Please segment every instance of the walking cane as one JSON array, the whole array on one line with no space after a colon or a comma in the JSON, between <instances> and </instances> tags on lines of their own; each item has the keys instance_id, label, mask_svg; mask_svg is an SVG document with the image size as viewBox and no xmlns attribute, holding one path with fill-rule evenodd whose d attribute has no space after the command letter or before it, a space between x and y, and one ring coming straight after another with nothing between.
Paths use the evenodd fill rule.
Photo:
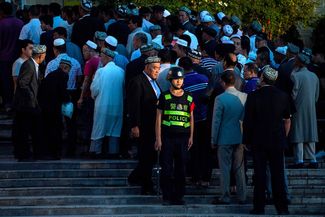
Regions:
<instances>
[{"instance_id":1,"label":"walking cane","mask_svg":"<svg viewBox=\"0 0 325 217\"><path fill-rule=\"evenodd\" d=\"M157 184L156 188L157 192L157 196L161 195L160 194L160 173L161 169L160 162L160 151L157 151L157 162L154 168L155 175L157 180L156 183Z\"/></svg>"}]
</instances>

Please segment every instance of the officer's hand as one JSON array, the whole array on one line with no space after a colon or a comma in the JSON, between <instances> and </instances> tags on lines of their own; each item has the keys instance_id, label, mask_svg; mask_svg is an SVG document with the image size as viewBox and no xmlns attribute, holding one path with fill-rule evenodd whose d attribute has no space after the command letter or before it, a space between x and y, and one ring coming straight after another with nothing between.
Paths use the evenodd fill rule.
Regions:
<instances>
[{"instance_id":1,"label":"officer's hand","mask_svg":"<svg viewBox=\"0 0 325 217\"><path fill-rule=\"evenodd\" d=\"M162 144L161 140L156 140L155 143L155 150L157 151L161 151Z\"/></svg>"},{"instance_id":2,"label":"officer's hand","mask_svg":"<svg viewBox=\"0 0 325 217\"><path fill-rule=\"evenodd\" d=\"M192 147L193 143L193 139L191 136L188 141L188 150Z\"/></svg>"},{"instance_id":3,"label":"officer's hand","mask_svg":"<svg viewBox=\"0 0 325 217\"><path fill-rule=\"evenodd\" d=\"M140 127L136 126L132 128L131 131L131 137L134 138L139 138L140 134L139 128Z\"/></svg>"}]
</instances>

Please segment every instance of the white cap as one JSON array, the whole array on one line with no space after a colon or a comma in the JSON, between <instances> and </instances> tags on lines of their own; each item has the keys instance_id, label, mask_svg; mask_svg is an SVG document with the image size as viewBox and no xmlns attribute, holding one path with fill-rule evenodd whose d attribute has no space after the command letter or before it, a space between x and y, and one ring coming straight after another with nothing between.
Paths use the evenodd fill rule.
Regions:
<instances>
[{"instance_id":1,"label":"white cap","mask_svg":"<svg viewBox=\"0 0 325 217\"><path fill-rule=\"evenodd\" d=\"M114 47L117 47L118 43L118 41L115 37L111 36L107 36L105 40L105 42Z\"/></svg>"},{"instance_id":2,"label":"white cap","mask_svg":"<svg viewBox=\"0 0 325 217\"><path fill-rule=\"evenodd\" d=\"M171 13L167 10L165 9L163 13L163 17L165 18L171 15Z\"/></svg>"},{"instance_id":3,"label":"white cap","mask_svg":"<svg viewBox=\"0 0 325 217\"><path fill-rule=\"evenodd\" d=\"M61 38L58 38L54 40L53 44L55 47L64 45L65 44L65 40Z\"/></svg>"},{"instance_id":4,"label":"white cap","mask_svg":"<svg viewBox=\"0 0 325 217\"><path fill-rule=\"evenodd\" d=\"M95 50L97 49L97 44L92 41L88 40L86 43L87 46Z\"/></svg>"},{"instance_id":5,"label":"white cap","mask_svg":"<svg viewBox=\"0 0 325 217\"><path fill-rule=\"evenodd\" d=\"M287 46L282 46L284 47L278 47L274 50L277 52L283 55L286 55L287 51Z\"/></svg>"},{"instance_id":6,"label":"white cap","mask_svg":"<svg viewBox=\"0 0 325 217\"><path fill-rule=\"evenodd\" d=\"M217 15L218 19L221 20L226 16L223 12L218 12Z\"/></svg>"},{"instance_id":7,"label":"white cap","mask_svg":"<svg viewBox=\"0 0 325 217\"><path fill-rule=\"evenodd\" d=\"M224 27L223 25L223 31L226 36L231 36L233 32L233 28L229 25L225 25Z\"/></svg>"},{"instance_id":8,"label":"white cap","mask_svg":"<svg viewBox=\"0 0 325 217\"><path fill-rule=\"evenodd\" d=\"M215 21L213 17L210 15L208 14L204 16L202 20L201 18L201 22L205 23L208 22L214 22Z\"/></svg>"},{"instance_id":9,"label":"white cap","mask_svg":"<svg viewBox=\"0 0 325 217\"><path fill-rule=\"evenodd\" d=\"M204 17L205 16L211 14L206 10L204 10L200 12L200 20L202 21Z\"/></svg>"},{"instance_id":10,"label":"white cap","mask_svg":"<svg viewBox=\"0 0 325 217\"><path fill-rule=\"evenodd\" d=\"M181 39L177 39L176 43L182 46L187 47L188 46L188 42L185 40Z\"/></svg>"}]
</instances>

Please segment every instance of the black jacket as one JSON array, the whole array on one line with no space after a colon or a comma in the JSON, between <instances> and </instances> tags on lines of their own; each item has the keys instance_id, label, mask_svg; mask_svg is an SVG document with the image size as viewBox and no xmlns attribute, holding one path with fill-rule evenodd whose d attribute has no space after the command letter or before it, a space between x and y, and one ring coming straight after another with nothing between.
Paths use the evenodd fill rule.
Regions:
<instances>
[{"instance_id":1,"label":"black jacket","mask_svg":"<svg viewBox=\"0 0 325 217\"><path fill-rule=\"evenodd\" d=\"M128 95L128 113L130 121L131 128L138 126L140 130L140 136L148 135L155 137L155 130L156 112L158 99L148 79L144 73L141 73L132 80L129 85L128 92L127 97Z\"/></svg>"},{"instance_id":2,"label":"black jacket","mask_svg":"<svg viewBox=\"0 0 325 217\"><path fill-rule=\"evenodd\" d=\"M284 92L280 90L273 86L264 86L257 90L248 94L248 95L245 107L245 114L243 124L243 144L250 145L255 148L272 147L284 147L285 135L283 119L290 119L290 105L289 96Z\"/></svg>"}]
</instances>

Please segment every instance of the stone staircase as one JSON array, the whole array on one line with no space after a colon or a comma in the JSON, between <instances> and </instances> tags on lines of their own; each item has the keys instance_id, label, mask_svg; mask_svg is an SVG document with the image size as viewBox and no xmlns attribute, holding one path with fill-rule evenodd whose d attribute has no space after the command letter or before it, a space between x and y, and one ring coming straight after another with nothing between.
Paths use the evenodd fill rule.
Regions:
<instances>
[{"instance_id":1,"label":"stone staircase","mask_svg":"<svg viewBox=\"0 0 325 217\"><path fill-rule=\"evenodd\" d=\"M253 187L248 184L248 204L244 205L236 204L235 195L230 205L212 205L211 200L220 195L219 178L219 169L214 169L211 185L207 188L198 187L188 184L185 199L188 205L180 206L163 206L160 196L140 196L140 186L129 186L127 180L128 175L136 165L137 161L129 160L93 160L67 159L56 161L16 162L12 156L11 133L12 117L0 114L0 216L63 216L75 217L80 216L86 217L119 216L191 216L195 217L220 216L252 216L247 214L252 207L252 197ZM298 170L288 170L289 178L289 188L292 198L290 208L291 216L325 216L325 169L300 169ZM265 212L269 215L274 215L276 212L273 205L268 205ZM248 174L250 184L253 171L249 169ZM321 168L325 168L325 162L321 161Z\"/></svg>"},{"instance_id":2,"label":"stone staircase","mask_svg":"<svg viewBox=\"0 0 325 217\"><path fill-rule=\"evenodd\" d=\"M45 161L29 162L16 162L12 160L0 160L0 216L129 216L246 216L251 207L253 186L248 186L249 203L245 205L237 205L234 197L232 205L212 205L211 201L220 194L219 181L219 169L214 169L210 188L201 188L191 185L187 185L187 193L185 199L188 205L180 206L162 206L160 196L140 196L140 186L128 186L127 179L128 175L136 165L136 161L126 160L115 161L111 160L94 161L78 160ZM289 186L292 196L291 213L296 216L325 216L325 169L301 169L299 170L289 170ZM270 215L275 214L274 206L268 205L265 212ZM248 174L251 183L252 170L249 169Z\"/></svg>"}]
</instances>

